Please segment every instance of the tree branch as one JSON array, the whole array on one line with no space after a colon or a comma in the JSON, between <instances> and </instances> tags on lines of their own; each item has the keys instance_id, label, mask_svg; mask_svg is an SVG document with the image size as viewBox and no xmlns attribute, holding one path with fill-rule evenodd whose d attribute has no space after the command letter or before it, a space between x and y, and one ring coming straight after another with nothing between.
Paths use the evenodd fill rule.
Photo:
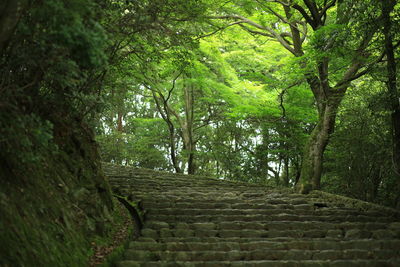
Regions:
<instances>
[{"instance_id":1,"label":"tree branch","mask_svg":"<svg viewBox=\"0 0 400 267\"><path fill-rule=\"evenodd\" d=\"M314 21L316 24L316 25L320 24L318 22L320 21L320 17L315 1L305 0L303 0L303 1L308 8L311 13L311 17L312 16Z\"/></svg>"},{"instance_id":2,"label":"tree branch","mask_svg":"<svg viewBox=\"0 0 400 267\"><path fill-rule=\"evenodd\" d=\"M242 21L236 21L238 22L234 22L227 25L223 27L221 27L214 31L210 33L196 37L195 39L197 40L203 38L208 37L217 33L224 30L229 27L243 23L245 22Z\"/></svg>"},{"instance_id":3,"label":"tree branch","mask_svg":"<svg viewBox=\"0 0 400 267\"><path fill-rule=\"evenodd\" d=\"M226 15L222 16L210 16L207 18L212 19L237 19L241 21L240 26L243 22L261 30L269 32L267 36L266 34L268 33L262 34L269 37L273 36L272 37L274 38L286 49L293 54L296 55L295 50L291 46L285 39L280 36L280 34L275 31L271 28L266 26L261 25L249 19L239 15Z\"/></svg>"},{"instance_id":4,"label":"tree branch","mask_svg":"<svg viewBox=\"0 0 400 267\"><path fill-rule=\"evenodd\" d=\"M252 30L248 27L244 26L246 25L239 24L240 28L241 26L242 28L250 33L254 34L261 35L272 38L274 38L274 36L270 34L264 32Z\"/></svg>"},{"instance_id":5,"label":"tree branch","mask_svg":"<svg viewBox=\"0 0 400 267\"><path fill-rule=\"evenodd\" d=\"M317 29L317 25L315 21L311 18L303 8L297 4L294 4L293 7L295 9L301 13L301 14L304 18L308 24L310 24L311 27L315 30Z\"/></svg>"},{"instance_id":6,"label":"tree branch","mask_svg":"<svg viewBox=\"0 0 400 267\"><path fill-rule=\"evenodd\" d=\"M168 90L168 94L166 100L168 102L175 87L177 79L178 79L183 72L185 68L184 66L175 78L174 78L172 82L172 86L170 90Z\"/></svg>"},{"instance_id":7,"label":"tree branch","mask_svg":"<svg viewBox=\"0 0 400 267\"><path fill-rule=\"evenodd\" d=\"M355 57L354 62L347 70L343 76L343 77L334 87L334 88L339 89L346 88L347 85L352 81L366 74L369 71L365 70L358 73L359 69L363 67L363 65L361 61L356 58L359 57L366 57L362 54L364 54L365 50L372 39L375 33L379 26L380 25L376 24L375 25L374 29L367 31L364 37L360 43L358 48L356 49L356 53ZM378 59L380 62L384 56L384 51ZM382 16L379 17L378 20L380 20Z\"/></svg>"},{"instance_id":8,"label":"tree branch","mask_svg":"<svg viewBox=\"0 0 400 267\"><path fill-rule=\"evenodd\" d=\"M326 2L328 1L324 1L324 6L321 11L320 13L321 15L321 19L324 24L325 22L326 16L326 12L332 7L336 4L336 0L333 0L329 3Z\"/></svg>"}]
</instances>

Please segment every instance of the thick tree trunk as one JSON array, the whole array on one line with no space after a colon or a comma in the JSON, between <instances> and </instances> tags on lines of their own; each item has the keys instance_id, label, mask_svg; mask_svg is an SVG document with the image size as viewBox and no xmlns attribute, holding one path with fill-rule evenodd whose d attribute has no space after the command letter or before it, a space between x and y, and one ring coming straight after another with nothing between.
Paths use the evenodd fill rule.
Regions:
<instances>
[{"instance_id":1,"label":"thick tree trunk","mask_svg":"<svg viewBox=\"0 0 400 267\"><path fill-rule=\"evenodd\" d=\"M301 172L299 181L297 185L298 190L302 193L307 193L311 190L320 188L320 181L322 172L323 158L323 154L328 143L330 134L333 133L336 115L338 110L339 103L325 105L324 111L319 113L319 120L316 126L312 132L304 151Z\"/></svg>"},{"instance_id":2,"label":"thick tree trunk","mask_svg":"<svg viewBox=\"0 0 400 267\"><path fill-rule=\"evenodd\" d=\"M188 174L195 174L196 170L196 167L194 159L194 153L191 153L188 158Z\"/></svg>"}]
</instances>

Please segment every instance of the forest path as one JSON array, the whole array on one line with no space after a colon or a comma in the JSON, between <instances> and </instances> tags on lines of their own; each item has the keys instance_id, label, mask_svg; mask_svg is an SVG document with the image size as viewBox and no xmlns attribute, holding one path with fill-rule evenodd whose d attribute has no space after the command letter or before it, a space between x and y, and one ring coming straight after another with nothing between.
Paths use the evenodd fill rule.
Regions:
<instances>
[{"instance_id":1,"label":"forest path","mask_svg":"<svg viewBox=\"0 0 400 267\"><path fill-rule=\"evenodd\" d=\"M118 267L150 266L315 266L400 266L400 215L394 210L363 202L315 191L307 195L297 194L289 190L276 190L252 184L237 183L197 176L182 175L135 168L107 165L105 171L113 188L124 195L132 195L137 200L141 200L146 213L144 226L140 237L131 242L124 254L124 259L117 264Z\"/></svg>"}]
</instances>

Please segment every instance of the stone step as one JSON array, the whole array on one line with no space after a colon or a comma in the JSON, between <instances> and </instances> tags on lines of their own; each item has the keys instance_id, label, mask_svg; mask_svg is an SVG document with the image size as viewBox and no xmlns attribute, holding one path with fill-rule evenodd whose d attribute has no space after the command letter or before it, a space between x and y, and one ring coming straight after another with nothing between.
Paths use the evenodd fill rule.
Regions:
<instances>
[{"instance_id":1,"label":"stone step","mask_svg":"<svg viewBox=\"0 0 400 267\"><path fill-rule=\"evenodd\" d=\"M239 251L249 251L258 249L273 250L322 250L367 250L365 251L382 250L392 250L400 254L400 240L370 240L366 239L362 240L356 240L340 241L332 239L316 239L302 240L294 239L278 240L280 239L271 240L251 241L239 242L240 238L235 241L226 241L227 239L221 239L217 241L214 239L215 242L178 242L164 242L166 243L140 241L130 242L129 247L131 249L137 250L158 251L166 250L169 251L197 251L201 250L224 251L238 250Z\"/></svg>"},{"instance_id":2,"label":"stone step","mask_svg":"<svg viewBox=\"0 0 400 267\"><path fill-rule=\"evenodd\" d=\"M150 251L129 249L124 252L124 257L126 260L149 261L234 261L247 261L270 260L353 260L357 259L370 260L380 260L395 259L399 257L399 252L392 250L362 250L358 249L337 251L339 250L297 250L299 249L285 250L256 249L247 251L232 250L228 252L224 251L214 251L210 250L194 251Z\"/></svg>"},{"instance_id":3,"label":"stone step","mask_svg":"<svg viewBox=\"0 0 400 267\"><path fill-rule=\"evenodd\" d=\"M396 267L400 266L400 260L335 260L334 261L328 260L282 260L276 261L272 260L250 261L195 261L187 262L175 261L171 262L155 261L124 261L118 262L117 267L193 267L263 267L318 267L322 267L326 266L333 267Z\"/></svg>"},{"instance_id":4,"label":"stone step","mask_svg":"<svg viewBox=\"0 0 400 267\"><path fill-rule=\"evenodd\" d=\"M312 207L305 206L293 205L292 203L286 204L272 204L265 200L261 203L243 202L243 201L235 203L229 203L221 201L215 202L217 201L196 201L188 202L190 201L180 202L160 202L146 201L142 201L144 206L148 209L162 209L181 208L212 209L258 209L256 210L264 209L268 210L273 209L288 209L292 210L297 209L308 209L313 210L317 209L313 203L309 204L305 201L302 201L302 205L310 205ZM329 209L334 211L334 208Z\"/></svg>"},{"instance_id":5,"label":"stone step","mask_svg":"<svg viewBox=\"0 0 400 267\"><path fill-rule=\"evenodd\" d=\"M154 210L157 212L160 210L167 210L163 213L178 209L179 210L189 210L193 209L198 210L209 210L211 209L219 211L222 209L244 210L258 210L252 212L268 213L268 212L273 214L279 212L290 212L294 214L316 214L321 215L362 216L377 217L382 216L387 217L393 220L392 217L380 211L362 211L354 209L348 209L340 207L320 208L316 205L320 203L295 204L274 204L275 201L241 201L236 198L223 200L213 201L211 200L205 201L194 199L191 201L187 200L184 202L169 201L164 199L158 203L150 202L137 197L137 199L141 199L145 208Z\"/></svg>"},{"instance_id":6,"label":"stone step","mask_svg":"<svg viewBox=\"0 0 400 267\"><path fill-rule=\"evenodd\" d=\"M246 229L234 230L220 229L216 230L210 228L216 224L206 223L202 223L203 226L186 229L182 228L175 229L163 228L159 229L143 228L141 231L141 236L156 239L172 237L184 238L189 237L214 237L227 238L231 237L258 238L271 238L280 237L303 238L316 238L333 237L349 239L353 238L357 239L361 238L376 239L391 239L400 237L400 234L389 230L379 230L371 231L355 229L350 229L346 231L336 230L338 231L316 229L302 230L269 230L261 229L263 230Z\"/></svg>"},{"instance_id":7,"label":"stone step","mask_svg":"<svg viewBox=\"0 0 400 267\"><path fill-rule=\"evenodd\" d=\"M318 249L331 249L332 242L346 242L341 244L347 245L349 246L344 248L350 248L368 249L376 246L380 244L382 249L391 249L395 248L400 250L400 246L399 239L349 239L345 240L341 238L300 238L286 237L264 238L257 238L233 237L229 238L207 237L173 237L159 238L157 242L154 238L144 237L139 237L137 241L140 242L166 243L175 242L203 242L207 243L230 242L244 243L261 242L269 241L272 242L284 242L303 241L310 244L314 244L315 247L321 247ZM382 243L374 243L378 241ZM371 241L373 245L369 245ZM376 247L377 250L380 247Z\"/></svg>"},{"instance_id":8,"label":"stone step","mask_svg":"<svg viewBox=\"0 0 400 267\"><path fill-rule=\"evenodd\" d=\"M231 192L226 194L217 193L213 195L204 194L196 197L184 195L166 195L159 193L156 201L153 196L151 198L151 193L155 193L152 190L149 194L142 194L144 193L137 194L133 194L134 198L140 199L150 207L156 208L158 204L159 205L169 205L172 207L179 203L179 205L186 205L182 203L188 203L189 206L199 204L199 205L206 204L228 204L232 206L233 204L240 205L251 205L260 206L264 205L267 207L275 206L280 207L285 207L289 208L288 205L299 204L306 204L314 205L315 200L301 200L302 203L298 203L301 201L300 200L294 201L283 200L263 198L259 198L243 199L239 197L231 196ZM345 208L341 208L341 210L346 210ZM284 206L277 206L279 205L286 205ZM166 206L160 206L164 208Z\"/></svg>"},{"instance_id":9,"label":"stone step","mask_svg":"<svg viewBox=\"0 0 400 267\"><path fill-rule=\"evenodd\" d=\"M319 215L321 214L316 214L310 210L299 209L299 210L274 209L208 209L186 208L173 208L157 209L151 208L153 209L147 209L145 208L148 214L167 215L201 215L205 214L210 215L266 215L274 215L278 214L287 213L298 215Z\"/></svg>"},{"instance_id":10,"label":"stone step","mask_svg":"<svg viewBox=\"0 0 400 267\"><path fill-rule=\"evenodd\" d=\"M163 228L172 229L181 229L204 230L248 230L316 230L314 229L323 230L334 230L347 231L352 229L356 229L369 231L382 230L388 230L395 234L400 232L400 229L392 227L392 224L382 223L343 222L336 223L316 221L270 221L267 222L263 221L252 221L248 222L238 221L214 222L188 223L180 222L166 223L168 222L147 220L144 226L151 229L158 230Z\"/></svg>"},{"instance_id":11,"label":"stone step","mask_svg":"<svg viewBox=\"0 0 400 267\"><path fill-rule=\"evenodd\" d=\"M207 187L211 190L222 190L225 188L230 188L234 190L246 190L250 191L263 189L264 191L268 190L272 190L272 188L258 185L254 184L248 185L250 184L239 183L221 180L209 179L192 179L171 177L159 176L155 176L147 175L143 177L139 176L131 176L127 177L123 175L109 175L108 178L111 184L122 185L133 185L135 184L140 187L152 188L148 185L175 186L175 190L177 185L182 185L188 187L192 185L195 187Z\"/></svg>"},{"instance_id":12,"label":"stone step","mask_svg":"<svg viewBox=\"0 0 400 267\"><path fill-rule=\"evenodd\" d=\"M305 222L309 221L330 222L349 222L382 223L389 223L394 222L389 217L385 217L355 216L336 216L318 215L290 214L286 212L280 212L282 213L263 215L264 214L238 215L221 215L216 216L207 214L203 215L179 215L161 214L157 214L154 212L146 213L146 220L157 221L163 221L168 223L179 222L193 223L194 222L218 222L241 221L245 222L256 221L294 221Z\"/></svg>"},{"instance_id":13,"label":"stone step","mask_svg":"<svg viewBox=\"0 0 400 267\"><path fill-rule=\"evenodd\" d=\"M237 205L232 205L236 207L234 208L211 208L207 208L201 205L200 209L191 205L183 205L180 207L180 203L177 207L169 208L149 208L144 205L144 207L149 213L153 213L161 215L167 214L168 215L196 215L207 214L212 215L216 214L223 215L240 215L251 214L270 215L286 213L297 215L306 215L329 216L354 216L359 217L363 216L368 217L377 217L377 215L366 212L361 212L336 209L315 209L313 205L304 204L302 205L278 205L274 206L270 205L263 208L256 206L239 204ZM391 221L393 220L390 216L382 217Z\"/></svg>"},{"instance_id":14,"label":"stone step","mask_svg":"<svg viewBox=\"0 0 400 267\"><path fill-rule=\"evenodd\" d=\"M316 216L321 217L328 216L332 218L339 217L341 220L344 217L355 218L350 221L355 221L354 219L360 219L360 221L383 222L393 222L393 218L389 216L377 216L366 213L361 213L331 210L315 210L305 207L299 207L295 209L288 209L284 207L275 206L271 207L266 207L265 209L259 208L239 208L239 205L235 208L221 208L222 204L217 208L207 208L203 207L199 208L195 207L189 208L180 207L172 208L147 208L144 204L143 206L148 214L167 215L204 215L202 214L212 215L216 214L223 215L276 215L285 214L299 216Z\"/></svg>"}]
</instances>

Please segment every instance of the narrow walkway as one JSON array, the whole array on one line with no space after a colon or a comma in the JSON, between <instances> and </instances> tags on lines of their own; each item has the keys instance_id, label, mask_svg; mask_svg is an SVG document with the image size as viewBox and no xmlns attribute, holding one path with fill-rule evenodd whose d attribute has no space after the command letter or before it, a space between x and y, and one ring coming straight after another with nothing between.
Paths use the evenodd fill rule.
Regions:
<instances>
[{"instance_id":1,"label":"narrow walkway","mask_svg":"<svg viewBox=\"0 0 400 267\"><path fill-rule=\"evenodd\" d=\"M244 183L236 183L196 176L179 175L142 169L115 166L106 168L106 172L112 185L126 195L130 194L143 201L143 206L147 213L144 227L139 238L131 243L117 267L150 266L273 266L344 266L400 266L400 215L393 210L359 201L339 197L317 191L307 195L296 194L287 189L281 191Z\"/></svg>"}]
</instances>

